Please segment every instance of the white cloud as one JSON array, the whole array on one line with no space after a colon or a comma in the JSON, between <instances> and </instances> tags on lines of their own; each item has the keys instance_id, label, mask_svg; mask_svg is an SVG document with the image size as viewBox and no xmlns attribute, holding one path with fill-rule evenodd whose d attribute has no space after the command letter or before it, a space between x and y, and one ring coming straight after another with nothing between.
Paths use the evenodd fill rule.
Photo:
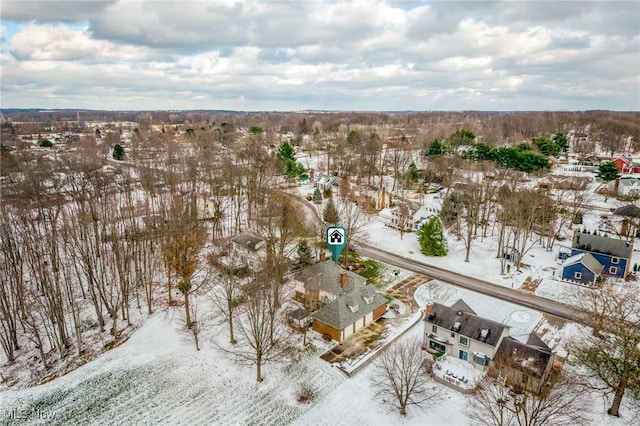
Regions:
<instances>
[{"instance_id":1,"label":"white cloud","mask_svg":"<svg viewBox=\"0 0 640 426\"><path fill-rule=\"evenodd\" d=\"M429 4L362 0L350 1L330 0L278 2L252 1L127 1L111 2L59 2L64 15L48 2L3 2L3 19L12 26L8 37L4 20L0 29L3 65L1 86L4 106L43 107L69 106L122 109L209 108L276 109L328 108L351 109L593 109L640 109L640 6L634 1L611 4L592 2L434 2Z\"/></svg>"}]
</instances>

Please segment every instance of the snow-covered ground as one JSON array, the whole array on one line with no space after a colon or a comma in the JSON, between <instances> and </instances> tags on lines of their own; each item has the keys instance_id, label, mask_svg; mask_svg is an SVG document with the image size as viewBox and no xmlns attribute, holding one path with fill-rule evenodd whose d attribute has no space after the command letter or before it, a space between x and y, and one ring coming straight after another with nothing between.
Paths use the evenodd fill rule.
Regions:
<instances>
[{"instance_id":1,"label":"snow-covered ground","mask_svg":"<svg viewBox=\"0 0 640 426\"><path fill-rule=\"evenodd\" d=\"M470 424L465 412L468 397L439 384L434 384L441 394L439 401L419 410L413 408L405 419L375 401L370 382L372 369L370 364L349 379L336 368L318 358L322 350L306 350L300 360L264 366L264 383L256 384L254 367L237 365L218 347L226 345L224 327L211 320L202 331L202 350L196 352L191 336L183 331L182 309L178 307L156 312L127 342L64 376L43 385L24 389L10 388L0 389L0 424L173 424L340 425L429 425L434 424L461 425ZM555 260L557 253L535 248L526 254L522 271L502 277L494 238L477 239L473 244L469 263L464 262L464 244L449 235L449 254L442 258L428 258L421 255L415 234L405 234L401 240L399 232L386 227L373 215L365 228L369 243L400 254L510 287L519 288L527 277L543 279L538 289L539 295L565 301L570 301L567 284L553 280L561 265ZM565 344L577 332L574 324L550 324L540 313L441 283L434 280L418 290L416 297L422 307L427 298L449 304L461 298L479 314L509 325L515 338L534 331L562 355L566 355ZM623 425L627 420L611 418L605 414L605 405L601 397L593 395L592 425ZM301 384L310 385L316 394L308 405L296 402L296 391ZM422 339L422 322L407 330L400 339ZM591 212L584 218L587 226L596 221L601 213ZM311 340L319 348L325 347L319 336L312 335Z\"/></svg>"}]
</instances>

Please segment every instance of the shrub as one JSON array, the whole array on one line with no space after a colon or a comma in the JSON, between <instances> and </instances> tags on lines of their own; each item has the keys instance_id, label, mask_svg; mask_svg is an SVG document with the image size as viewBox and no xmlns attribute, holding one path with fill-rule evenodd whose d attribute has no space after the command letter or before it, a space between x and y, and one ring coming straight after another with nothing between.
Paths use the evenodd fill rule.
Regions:
<instances>
[{"instance_id":1,"label":"shrub","mask_svg":"<svg viewBox=\"0 0 640 426\"><path fill-rule=\"evenodd\" d=\"M308 403L312 401L315 395L315 391L311 385L304 383L298 385L298 388L296 392L296 398L297 402L304 404Z\"/></svg>"}]
</instances>

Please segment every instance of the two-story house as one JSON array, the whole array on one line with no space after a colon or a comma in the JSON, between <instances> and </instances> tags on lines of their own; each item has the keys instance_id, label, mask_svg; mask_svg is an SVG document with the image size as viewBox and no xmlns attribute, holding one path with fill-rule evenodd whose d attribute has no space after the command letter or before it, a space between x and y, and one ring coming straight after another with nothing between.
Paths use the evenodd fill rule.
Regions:
<instances>
[{"instance_id":1,"label":"two-story house","mask_svg":"<svg viewBox=\"0 0 640 426\"><path fill-rule=\"evenodd\" d=\"M343 269L330 260L325 260L308 267L299 273L294 279L295 289L295 299L302 303L312 311L313 325L313 330L321 334L330 336L333 341L340 342L380 318L387 311L387 299L372 286L366 285L366 278L352 272Z\"/></svg>"},{"instance_id":2,"label":"two-story house","mask_svg":"<svg viewBox=\"0 0 640 426\"><path fill-rule=\"evenodd\" d=\"M629 272L634 241L630 241L585 233L581 233L576 230L573 237L571 255L563 264L562 279L587 283L593 283L601 274L617 278L625 278Z\"/></svg>"},{"instance_id":3,"label":"two-story house","mask_svg":"<svg viewBox=\"0 0 640 426\"><path fill-rule=\"evenodd\" d=\"M230 273L241 275L245 273L257 273L261 271L265 262L266 254L265 248L266 244L262 238L253 234L247 232L243 232L232 236L228 240L225 253L217 258L218 264Z\"/></svg>"},{"instance_id":4,"label":"two-story house","mask_svg":"<svg viewBox=\"0 0 640 426\"><path fill-rule=\"evenodd\" d=\"M423 348L431 353L442 353L468 362L478 369L485 370L494 356L503 339L509 335L509 327L503 324L479 316L461 299L451 306L446 306L439 303L429 303L425 310L424 324L425 328L424 333Z\"/></svg>"}]
</instances>

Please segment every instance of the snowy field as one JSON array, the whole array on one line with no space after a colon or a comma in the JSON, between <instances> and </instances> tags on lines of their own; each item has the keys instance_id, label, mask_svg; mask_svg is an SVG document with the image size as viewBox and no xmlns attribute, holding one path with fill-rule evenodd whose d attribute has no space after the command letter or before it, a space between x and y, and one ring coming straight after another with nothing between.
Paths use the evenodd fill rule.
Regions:
<instances>
[{"instance_id":1,"label":"snowy field","mask_svg":"<svg viewBox=\"0 0 640 426\"><path fill-rule=\"evenodd\" d=\"M319 352L309 352L298 362L288 365L270 365L265 368L265 382L255 384L253 368L237 366L221 354L214 344L216 332L211 330L202 349L197 352L189 335L179 331L182 321L168 313L155 315L127 342L90 363L50 383L32 388L0 391L1 425L33 424L152 425L164 424L179 425L211 424L216 425L417 425L469 425L465 412L468 397L439 384L432 384L441 393L438 401L423 409L412 409L405 419L376 402L370 384L372 369L370 365L350 379L336 369L318 358ZM594 395L592 425L625 425L625 419L612 419L603 414L604 401ZM299 404L295 399L296 388L302 383L310 384L317 393L310 404ZM419 322L400 339L421 339L423 325Z\"/></svg>"},{"instance_id":2,"label":"snowy field","mask_svg":"<svg viewBox=\"0 0 640 426\"><path fill-rule=\"evenodd\" d=\"M256 385L254 367L239 366L217 347L225 341L224 327L210 322L203 330L201 338L202 349L196 352L192 337L183 330L182 309L178 307L154 313L127 342L70 373L46 384L30 388L0 388L0 424L15 425L21 424L176 425L212 424L219 425L469 425L465 412L467 397L442 385L434 384L441 394L440 400L421 410L411 409L407 418L402 418L374 400L370 382L372 371L371 364L349 379L336 368L319 359L321 349L306 351L300 360L281 364L269 364L264 367L265 382ZM366 226L367 242L399 254L510 287L519 288L527 278L543 279L537 291L540 296L570 302L575 287L553 280L561 267L556 260L557 252L534 249L525 255L523 271L502 277L494 238L474 241L469 264L464 262L464 244L449 235L449 255L442 258L428 258L421 255L415 234L405 234L401 241L399 232L386 227L373 215ZM566 356L565 344L577 332L574 324L549 324L540 313L438 282L434 280L418 290L416 296L422 307L427 299L450 304L461 298L480 315L502 322L510 326L514 337L522 337L533 330L561 355ZM630 420L609 418L605 413L606 401L594 394L590 425L627 425ZM315 392L315 398L307 405L296 402L296 391L301 384L311 385ZM422 323L418 322L405 333L401 339L422 339ZM591 212L584 220L595 222L600 214ZM325 347L317 335L311 339L319 349Z\"/></svg>"}]
</instances>

